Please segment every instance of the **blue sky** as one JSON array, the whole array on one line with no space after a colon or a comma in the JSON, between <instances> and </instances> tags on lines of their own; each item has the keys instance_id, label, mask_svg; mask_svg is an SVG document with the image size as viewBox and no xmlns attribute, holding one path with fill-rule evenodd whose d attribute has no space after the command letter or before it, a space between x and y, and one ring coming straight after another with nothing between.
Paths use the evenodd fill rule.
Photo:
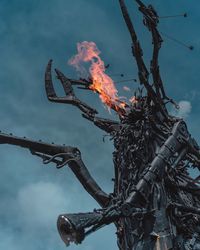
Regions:
<instances>
[{"instance_id":1,"label":"blue sky","mask_svg":"<svg viewBox=\"0 0 200 250\"><path fill-rule=\"evenodd\" d=\"M54 61L54 66L60 69L70 77L76 78L76 72L67 63L68 59L76 53L76 43L83 41L94 41L101 51L101 55L105 62L111 64L108 73L124 73L127 78L137 75L137 69L131 53L130 38L120 12L118 0L101 1L95 0L50 0L46 1L36 0L0 0L0 98L1 102L0 109L1 130L5 132L36 139L79 147L82 153L83 158L90 171L106 192L112 192L113 165L112 160L113 145L108 139L104 144L102 140L104 133L82 118L80 112L74 107L49 103L45 95L44 86L44 72L47 62L51 57ZM0 249L11 250L64 250L65 246L61 241L56 230L56 222L58 214L66 212L84 212L91 211L98 206L83 189L67 167L61 170L55 169L54 165L43 166L40 160L31 155L28 151L2 144L0 152L1 165L0 186ZM193 136L199 141L200 111L200 41L199 22L200 2L196 0L169 1L159 0L151 0L144 3L152 3L161 15L170 15L188 12L188 18L168 19L162 19L159 30L196 47L194 51L188 50L165 38L165 42L160 57L161 72L168 94L183 105L179 115L187 116L188 127ZM115 230L113 226L109 226L87 238L82 245L76 246L72 245L69 249L93 250L110 249L117 249L115 237ZM141 19L133 0L127 0L135 24L142 44L144 48L145 60L149 63L151 52L151 46L150 37L142 25ZM98 109L105 116L109 116L96 95L83 92L79 92L79 97ZM55 80L57 92L63 93ZM133 89L138 86L134 83L130 83ZM114 113L111 118L115 119Z\"/></svg>"}]
</instances>

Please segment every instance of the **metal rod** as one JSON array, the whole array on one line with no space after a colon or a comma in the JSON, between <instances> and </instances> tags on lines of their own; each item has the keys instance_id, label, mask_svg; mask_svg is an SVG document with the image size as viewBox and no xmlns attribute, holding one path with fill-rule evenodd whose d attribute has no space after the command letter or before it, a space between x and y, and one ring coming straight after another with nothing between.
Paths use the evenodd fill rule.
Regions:
<instances>
[{"instance_id":1,"label":"metal rod","mask_svg":"<svg viewBox=\"0 0 200 250\"><path fill-rule=\"evenodd\" d=\"M123 73L119 74L120 73L116 74L109 74L110 77L117 76L124 77L124 74Z\"/></svg>"},{"instance_id":2,"label":"metal rod","mask_svg":"<svg viewBox=\"0 0 200 250\"><path fill-rule=\"evenodd\" d=\"M174 15L164 16L160 16L158 17L163 19L166 18L170 18L183 17L185 18L188 17L188 14L186 13L182 14Z\"/></svg>"},{"instance_id":3,"label":"metal rod","mask_svg":"<svg viewBox=\"0 0 200 250\"><path fill-rule=\"evenodd\" d=\"M171 40L179 44L180 45L181 45L191 50L194 50L194 46L190 45L190 46L171 36L166 34L167 33L160 32L162 35Z\"/></svg>"},{"instance_id":4,"label":"metal rod","mask_svg":"<svg viewBox=\"0 0 200 250\"><path fill-rule=\"evenodd\" d=\"M116 83L128 82L132 81L137 82L137 79L133 78L131 79L123 80L117 81L114 82Z\"/></svg>"}]
</instances>

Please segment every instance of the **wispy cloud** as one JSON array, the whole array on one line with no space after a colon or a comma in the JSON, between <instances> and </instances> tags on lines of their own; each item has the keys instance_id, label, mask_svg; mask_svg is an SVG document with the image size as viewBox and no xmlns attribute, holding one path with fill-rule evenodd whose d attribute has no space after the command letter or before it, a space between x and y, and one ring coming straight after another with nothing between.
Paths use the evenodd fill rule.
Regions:
<instances>
[{"instance_id":1,"label":"wispy cloud","mask_svg":"<svg viewBox=\"0 0 200 250\"><path fill-rule=\"evenodd\" d=\"M59 249L65 249L64 243L61 240L57 231L56 225L56 221L59 214L66 213L72 210L74 200L73 196L74 194L66 193L60 185L54 183L42 181L26 185L17 192L16 196L9 200L6 205L9 211L6 215L6 220L0 228L0 249L13 250L20 250L27 249L31 250L40 249L46 249L50 250ZM80 248L84 250L92 250L95 248L91 245L91 240L86 240ZM74 203L78 207L84 208L81 199ZM71 249L77 249L72 244ZM102 232L100 232L99 237L101 237ZM34 241L34 245L30 243ZM93 238L92 242L94 242Z\"/></svg>"},{"instance_id":2,"label":"wispy cloud","mask_svg":"<svg viewBox=\"0 0 200 250\"><path fill-rule=\"evenodd\" d=\"M177 109L174 108L171 112L171 114L181 118L187 118L191 112L192 111L192 107L191 102L184 100L180 101L178 104L179 108Z\"/></svg>"}]
</instances>

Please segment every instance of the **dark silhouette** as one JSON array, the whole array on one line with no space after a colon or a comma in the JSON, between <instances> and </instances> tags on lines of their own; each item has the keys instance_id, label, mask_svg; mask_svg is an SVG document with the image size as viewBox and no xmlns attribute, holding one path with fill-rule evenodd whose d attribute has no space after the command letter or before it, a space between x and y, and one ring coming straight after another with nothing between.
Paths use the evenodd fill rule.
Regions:
<instances>
[{"instance_id":1,"label":"dark silhouette","mask_svg":"<svg viewBox=\"0 0 200 250\"><path fill-rule=\"evenodd\" d=\"M139 7L139 11L143 14L143 25L148 29L152 36L153 51L150 69L147 68L144 62L142 49L126 6L124 0L119 0L122 13L132 39L132 52L138 66L138 78L141 86L135 96L135 101L130 104L120 103L111 104L111 108L119 114L119 121L114 121L98 117L96 110L84 103L76 97L73 87L77 86L91 91L92 78L76 80L70 79L56 69L56 74L62 85L66 96L58 97L55 92L52 81L51 72L52 60L48 64L45 76L45 84L47 96L50 102L71 104L77 106L81 111L83 117L91 121L98 127L108 133L113 140L115 148L113 155L115 177L113 193L108 195L103 191L89 173L81 158L81 152L76 148L44 143L0 133L0 144L11 144L30 149L31 153L42 158L44 165L54 161L58 169L68 165L85 189L98 203L102 207L90 213L68 214L59 215L57 224L59 233L67 246L72 242L81 243L87 235L110 223L115 223L117 230L118 245L120 250L151 250L155 249L174 250L200 250L200 193L199 178L194 179L189 176L188 168L200 168L200 149L197 143L191 136L184 121L180 118L169 115L166 104L170 103L178 108L175 102L166 95L160 74L158 60L159 52L163 40L157 28L159 17L153 7L144 5L140 0L135 0Z\"/></svg>"}]
</instances>

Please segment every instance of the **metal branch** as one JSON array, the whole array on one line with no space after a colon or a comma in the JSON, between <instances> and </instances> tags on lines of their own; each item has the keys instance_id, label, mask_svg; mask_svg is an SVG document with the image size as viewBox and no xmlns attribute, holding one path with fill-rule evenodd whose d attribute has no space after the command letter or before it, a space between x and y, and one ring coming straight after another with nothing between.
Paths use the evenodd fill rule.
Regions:
<instances>
[{"instance_id":1,"label":"metal branch","mask_svg":"<svg viewBox=\"0 0 200 250\"><path fill-rule=\"evenodd\" d=\"M134 0L138 3L139 7L139 10L143 13L144 17L144 24L148 29L151 33L152 35L153 53L151 62L151 66L150 70L153 78L153 84L155 88L156 94L158 98L160 103L162 104L163 108L167 115L167 110L165 104L166 104L165 100L172 103L173 105L177 106L177 104L170 98L166 95L161 77L160 72L158 60L159 54L159 52L161 48L163 40L157 28L157 26L159 22L159 17L152 5L146 6L139 0Z\"/></svg>"},{"instance_id":2,"label":"metal branch","mask_svg":"<svg viewBox=\"0 0 200 250\"><path fill-rule=\"evenodd\" d=\"M94 117L88 116L84 114L83 113L83 117L91 121L98 127L108 133L111 133L115 131L119 130L120 126L120 123L119 122L108 119L101 118L99 117Z\"/></svg>"},{"instance_id":3,"label":"metal branch","mask_svg":"<svg viewBox=\"0 0 200 250\"><path fill-rule=\"evenodd\" d=\"M124 0L119 0L120 5L123 16L129 31L133 43L132 46L133 52L133 56L135 57L138 69L138 73L140 81L140 84L143 84L147 91L148 95L155 105L157 105L164 116L167 118L167 114L166 111L163 106L163 102L160 102L159 97L159 95L157 94L149 83L149 73L143 59L143 52L141 48L140 43L138 39L132 22L130 17ZM135 1L143 8L145 8L145 5L140 1ZM155 50L155 57L157 56L156 53L157 53Z\"/></svg>"},{"instance_id":4,"label":"metal branch","mask_svg":"<svg viewBox=\"0 0 200 250\"><path fill-rule=\"evenodd\" d=\"M91 114L94 115L98 113L97 111L81 101L76 97L73 90L71 81L58 70L57 69L55 70L57 74L57 78L60 80L66 95L65 97L59 97L57 96L53 86L53 83L51 74L52 60L50 60L47 66L45 74L45 87L47 96L49 100L49 101L59 103L71 104L77 107L83 112L87 114Z\"/></svg>"},{"instance_id":5,"label":"metal branch","mask_svg":"<svg viewBox=\"0 0 200 250\"><path fill-rule=\"evenodd\" d=\"M160 90L162 93L162 97L164 98L166 97L163 86L162 81L160 75L160 73L158 61L159 51L161 47L162 43L162 38L159 33L157 29L157 25L159 21L157 14L151 5L147 8L145 8L141 9L144 15L144 23L152 34L153 52L153 54L151 64L151 71L153 78L154 84L156 91L157 96L161 99L161 95Z\"/></svg>"},{"instance_id":6,"label":"metal branch","mask_svg":"<svg viewBox=\"0 0 200 250\"><path fill-rule=\"evenodd\" d=\"M122 13L128 29L131 36L132 42L133 42L132 46L133 50L133 54L136 59L137 65L138 66L140 83L146 85L144 86L148 88L146 89L151 91L149 92L152 92L151 87L148 83L149 71L148 73L147 67L146 67L142 57L143 55L143 53L139 42L133 25L130 17L126 6L124 0L119 0L120 5ZM148 87L146 86L149 85Z\"/></svg>"},{"instance_id":7,"label":"metal branch","mask_svg":"<svg viewBox=\"0 0 200 250\"><path fill-rule=\"evenodd\" d=\"M67 78L64 74L57 69L55 69L56 74L62 85L66 96L64 97L58 97L53 86L53 84L51 72L52 64L52 60L50 60L47 66L45 74L45 87L47 96L49 101L57 103L71 104L79 108L83 113L83 117L91 121L97 126L103 130L109 133L113 131L116 127L116 124L118 124L118 122L96 117L97 111L78 99L75 94L72 85L76 85L81 86L85 89L86 89L90 90L89 85L93 84L88 81L84 80L76 80ZM112 107L115 111L116 109L115 105Z\"/></svg>"},{"instance_id":8,"label":"metal branch","mask_svg":"<svg viewBox=\"0 0 200 250\"><path fill-rule=\"evenodd\" d=\"M84 164L82 160L80 151L76 148L69 146L63 146L51 144L44 143L40 141L39 142L31 140L24 138L16 137L12 135L8 135L0 132L0 144L7 144L19 146L30 150L32 154L40 157L43 159L43 163L46 164L52 162L56 163L57 169L68 165L79 181L87 192L103 207L107 206L110 200L109 195L104 192L99 186L94 179L90 174L87 168Z\"/></svg>"}]
</instances>

